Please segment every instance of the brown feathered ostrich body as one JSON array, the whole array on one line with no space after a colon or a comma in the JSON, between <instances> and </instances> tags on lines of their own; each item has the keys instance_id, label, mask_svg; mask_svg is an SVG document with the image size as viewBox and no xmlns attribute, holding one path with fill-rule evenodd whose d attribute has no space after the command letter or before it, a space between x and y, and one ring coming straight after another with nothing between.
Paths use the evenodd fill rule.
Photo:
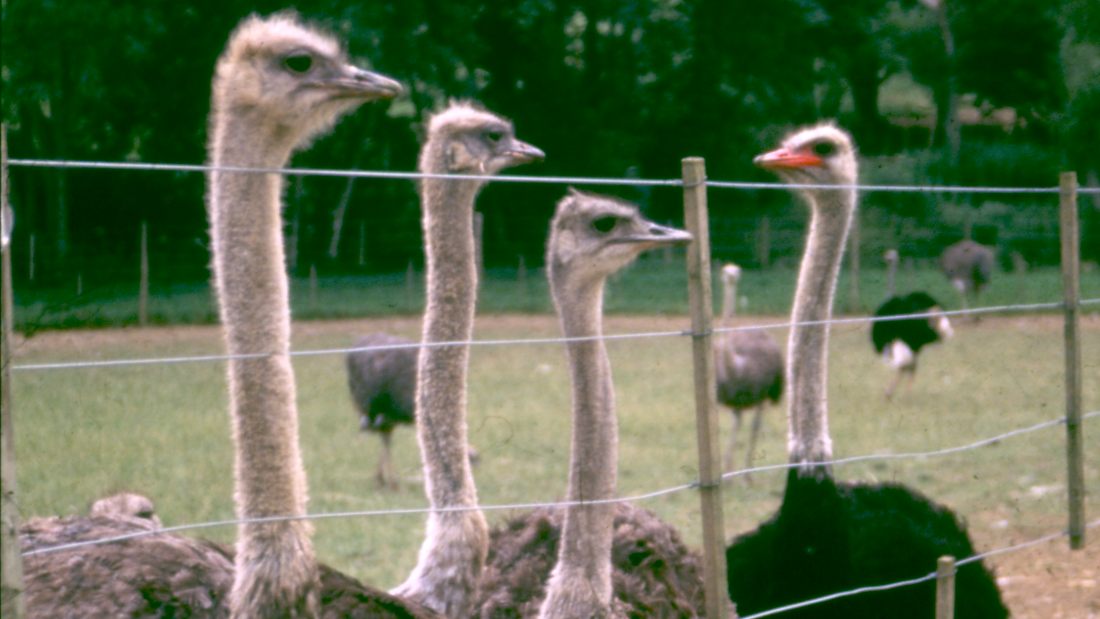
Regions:
<instances>
[{"instance_id":1,"label":"brown feathered ostrich body","mask_svg":"<svg viewBox=\"0 0 1100 619\"><path fill-rule=\"evenodd\" d=\"M779 174L786 182L818 185L822 187L799 190L810 206L810 226L793 303L788 350L788 451L791 465L781 506L776 514L753 531L741 535L727 548L728 588L740 614L751 614L833 593L921 577L934 571L939 556L969 557L975 552L964 527L949 509L900 484L838 483L831 472L832 444L828 429L827 389L828 328L843 249L856 204L857 162L849 134L829 124L801 130L786 139L781 148L757 157L756 163ZM853 618L924 618L934 615L934 584L930 583L841 598L789 612L789 616ZM955 613L959 617L1003 618L1007 615L992 577L980 562L965 565L958 570Z\"/></svg>"},{"instance_id":2,"label":"brown feathered ostrich body","mask_svg":"<svg viewBox=\"0 0 1100 619\"><path fill-rule=\"evenodd\" d=\"M575 618L618 616L693 616L703 604L699 560L684 547L675 531L651 514L633 506L608 503L570 504L563 515L544 508L494 531L481 608L481 617L528 616ZM602 303L605 280L647 249L690 241L688 233L649 222L633 206L611 198L571 191L558 205L551 227L546 260L551 289L565 337L579 339L567 343L573 394L572 442L567 500L572 502L609 500L615 498L618 436L610 362L602 339Z\"/></svg>"},{"instance_id":3,"label":"brown feathered ostrich body","mask_svg":"<svg viewBox=\"0 0 1100 619\"><path fill-rule=\"evenodd\" d=\"M959 293L963 308L968 308L977 300L977 296L990 281L993 273L995 258L993 249L969 239L965 239L948 246L942 253L940 259L941 270Z\"/></svg>"},{"instance_id":4,"label":"brown feathered ostrich body","mask_svg":"<svg viewBox=\"0 0 1100 619\"><path fill-rule=\"evenodd\" d=\"M731 471L734 465L734 453L744 411L751 408L755 409L746 451L745 466L751 468L755 444L760 430L764 408L767 403L778 403L782 396L785 371L782 354L777 343L768 332L760 330L741 330L716 334L714 345L717 401L730 408L733 414L733 427L725 459L725 471ZM736 305L736 291L741 275L741 267L731 263L723 266L721 273L723 297L720 327L731 327Z\"/></svg>"},{"instance_id":5,"label":"brown feathered ostrich body","mask_svg":"<svg viewBox=\"0 0 1100 619\"><path fill-rule=\"evenodd\" d=\"M433 511L428 518L425 538L419 553L418 562L404 583L395 588L394 593L417 600L451 618L468 614L481 577L488 545L488 526L478 506L477 493L468 458L466 386L469 350L467 345L430 346L420 351L416 397L417 433L425 475L425 491L433 509L457 511ZM427 304L421 339L425 344L468 341L472 335L477 287L473 227L474 201L485 180L431 177L423 179L420 187L427 273ZM427 139L420 153L419 171L433 175L491 175L505 168L544 157L542 151L517 139L511 122L467 103L454 103L428 121Z\"/></svg>"}]
</instances>

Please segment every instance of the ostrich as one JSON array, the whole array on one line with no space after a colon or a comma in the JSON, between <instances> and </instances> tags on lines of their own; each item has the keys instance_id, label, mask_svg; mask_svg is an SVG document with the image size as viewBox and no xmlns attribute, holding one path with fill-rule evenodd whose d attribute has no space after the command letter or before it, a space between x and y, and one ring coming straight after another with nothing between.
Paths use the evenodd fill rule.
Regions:
<instances>
[{"instance_id":1,"label":"ostrich","mask_svg":"<svg viewBox=\"0 0 1100 619\"><path fill-rule=\"evenodd\" d=\"M147 520L158 528L162 525L156 513L153 501L143 495L127 492L123 492L96 500L90 507L89 512L90 516L102 516L109 517L119 515L123 515Z\"/></svg>"},{"instance_id":2,"label":"ostrich","mask_svg":"<svg viewBox=\"0 0 1100 619\"><path fill-rule=\"evenodd\" d=\"M309 527L302 521L241 524L237 553L208 542L170 534L142 535L126 541L28 556L26 590L31 617L183 616L291 617L312 616L337 617L435 617L429 610L367 587L314 561ZM288 297L281 240L280 178L275 174L216 172L210 174L208 192L219 299L230 353L264 355L229 362L230 401L237 458L237 504L241 518L304 515L305 477L298 454L293 376L288 359L289 337ZM266 18L246 18L232 34L215 72L210 157L215 166L278 168L285 164L291 152L362 102L398 94L401 86L388 78L347 65L339 45L327 35L300 25L292 14L282 13ZM127 501L111 500L101 505L113 515L46 520L30 524L21 532L24 550L120 535L145 534L158 528L153 520L116 513L131 508Z\"/></svg>"},{"instance_id":3,"label":"ostrich","mask_svg":"<svg viewBox=\"0 0 1100 619\"><path fill-rule=\"evenodd\" d=\"M563 515L543 508L494 531L479 616L531 616L538 609L539 617L694 616L702 606L702 579L698 558L686 550L676 531L646 511L623 503L570 504ZM597 501L615 498L618 436L610 362L603 342L598 337L602 332L602 299L605 279L631 262L644 250L690 241L688 233L646 221L633 206L611 198L572 191L559 203L550 230L546 262L552 294L565 337L582 339L567 343L573 393L573 420L570 472L567 495L569 501Z\"/></svg>"},{"instance_id":4,"label":"ostrich","mask_svg":"<svg viewBox=\"0 0 1100 619\"><path fill-rule=\"evenodd\" d=\"M417 344L411 340L382 333L375 333L363 337L355 343L357 348L404 346L408 347L359 350L349 353L346 358L347 378L352 399L360 415L360 430L378 433L381 438L383 448L379 461L376 477L383 487L397 487L397 479L393 470L391 452L392 433L397 425L412 425L415 420L415 398L417 363L419 349L410 345Z\"/></svg>"},{"instance_id":5,"label":"ostrich","mask_svg":"<svg viewBox=\"0 0 1100 619\"><path fill-rule=\"evenodd\" d=\"M960 295L963 308L968 310L971 302L976 302L978 293L989 283L993 272L995 257L992 249L969 239L965 239L947 247L940 256L941 269Z\"/></svg>"},{"instance_id":6,"label":"ostrich","mask_svg":"<svg viewBox=\"0 0 1100 619\"><path fill-rule=\"evenodd\" d=\"M734 331L720 334L714 339L717 400L732 410L734 423L725 460L725 470L732 470L737 436L740 430L742 413L746 409L755 407L745 463L746 468L751 467L755 443L760 429L764 407L767 402L778 403L782 395L784 366L781 352L773 337L765 331ZM723 266L721 273L723 296L721 326L731 326L736 304L736 290L741 274L741 267L731 263Z\"/></svg>"},{"instance_id":7,"label":"ostrich","mask_svg":"<svg viewBox=\"0 0 1100 619\"><path fill-rule=\"evenodd\" d=\"M887 265L887 282L888 298L875 310L874 317L879 318L917 314L930 314L926 317L879 321L874 321L871 331L871 340L876 352L881 355L885 363L897 372L885 392L885 398L890 401L903 376L908 376L911 383L914 378L917 365L917 356L922 347L953 336L953 332L949 319L942 313L940 303L926 292L918 291L899 296L894 294L898 252L892 249L884 255Z\"/></svg>"},{"instance_id":8,"label":"ostrich","mask_svg":"<svg viewBox=\"0 0 1100 619\"><path fill-rule=\"evenodd\" d=\"M736 538L726 550L729 592L741 614L753 613L840 591L923 576L934 570L938 556L968 557L974 552L970 539L954 513L901 484L836 483L828 463L832 458L826 401L828 326L844 244L856 204L857 160L848 134L829 124L801 130L786 139L780 149L756 157L755 163L780 175L786 182L836 186L801 191L810 207L810 226L793 305L788 354L788 447L791 464L782 503L777 513L757 528ZM928 617L934 615L934 584L927 583L841 598L795 611L794 617ZM1003 617L1008 616L991 574L977 561L961 567L957 573L956 617Z\"/></svg>"},{"instance_id":9,"label":"ostrich","mask_svg":"<svg viewBox=\"0 0 1100 619\"><path fill-rule=\"evenodd\" d=\"M469 346L428 346L419 355L416 397L417 433L425 476L425 491L433 511L429 515L417 565L394 593L420 602L445 616L456 617L469 613L483 568L488 545L488 526L477 504L477 493L469 463L466 416L466 382ZM434 176L423 180L420 186L427 272L427 303L422 332L422 343L463 342L471 339L477 289L473 229L473 205L484 179L450 179ZM421 150L418 169L426 174L492 175L506 168L545 157L540 149L516 139L512 123L470 103L454 102L429 120L426 141Z\"/></svg>"}]
</instances>

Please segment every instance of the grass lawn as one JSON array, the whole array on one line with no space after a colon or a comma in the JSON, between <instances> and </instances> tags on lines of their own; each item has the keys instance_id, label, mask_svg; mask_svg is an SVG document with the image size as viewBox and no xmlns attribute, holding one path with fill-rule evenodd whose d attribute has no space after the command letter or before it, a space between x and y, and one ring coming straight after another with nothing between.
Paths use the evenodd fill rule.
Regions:
<instances>
[{"instance_id":1,"label":"grass lawn","mask_svg":"<svg viewBox=\"0 0 1100 619\"><path fill-rule=\"evenodd\" d=\"M171 365L17 372L13 379L20 501L25 515L82 513L96 497L125 489L150 495L166 525L232 518L232 466L222 362ZM885 404L881 394L890 374L871 352L867 325L838 325L832 332L830 393L831 428L837 456L922 451L960 445L1063 415L1061 321L1053 315L992 317L957 325L957 338L926 350L915 387ZM569 394L564 352L559 344L474 347L470 375L470 438L482 456L475 474L484 504L552 501L564 495L569 437ZM978 548L987 551L1065 528L1064 430L1057 426L980 449L943 457L854 464L836 468L838 478L905 482L965 515ZM609 342L620 415L620 492L627 496L694 481L696 465L689 341L681 336ZM420 484L410 483L395 492L380 492L372 481L381 441L360 433L347 391L341 355L296 358L302 441L309 478L312 513L424 507ZM424 527L421 515L389 515L370 518L327 519L316 522L316 543L320 558L373 584L387 588L400 582L414 563ZM221 352L220 334L213 325L44 332L15 343L16 365L43 361L158 357ZM725 522L727 537L749 530L776 509L782 485L781 472L755 475L752 485L737 481L725 485ZM295 349L347 346L360 334L378 329L416 337L419 318L391 317L340 321L300 321L295 324ZM553 316L482 313L475 328L477 339L532 338L559 334ZM643 503L679 528L689 545L699 546L698 498L687 491ZM1085 411L1100 410L1100 317L1094 311L1084 319ZM686 329L686 316L620 314L607 318L608 333ZM768 412L757 453L758 464L785 462L785 426L781 407ZM394 435L398 474L411 478L420 472L414 431L406 427ZM1086 425L1087 488L1100 488L1095 419ZM998 574L1013 577L1044 560L1028 557L1029 565L1018 568L1006 554ZM233 540L233 526L197 532L220 541ZM1095 582L1095 571L1061 578L1061 582ZM782 322L781 315L754 315L738 322ZM1087 509L1093 519L1100 510L1100 499L1093 491ZM731 416L722 414L723 448ZM499 521L506 513L490 512L490 521Z\"/></svg>"}]
</instances>

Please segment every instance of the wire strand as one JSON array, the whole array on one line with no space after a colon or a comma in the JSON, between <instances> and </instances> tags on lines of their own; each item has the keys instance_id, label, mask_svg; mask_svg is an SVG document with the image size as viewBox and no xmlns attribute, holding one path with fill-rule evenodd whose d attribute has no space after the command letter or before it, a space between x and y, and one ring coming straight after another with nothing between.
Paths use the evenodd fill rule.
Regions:
<instances>
[{"instance_id":1,"label":"wire strand","mask_svg":"<svg viewBox=\"0 0 1100 619\"><path fill-rule=\"evenodd\" d=\"M400 508L396 509L335 512L295 516L276 516L257 518L222 520L172 526L120 535L41 548L21 553L25 556L57 552L135 539L152 535L204 529L223 526L304 520L325 520L330 519L465 512L478 510L485 511L530 510L541 508L560 508L574 506L641 502L700 487L699 481L695 481L640 494L596 500L541 502L529 502L493 505L445 507ZM906 457L934 456L974 449L1006 439L1064 423L1064 417L1006 433L964 446L923 453L860 456L820 463L824 465L841 464L880 459L895 459ZM732 472L738 474L795 468L799 464L788 463ZM1082 416L1083 421L1100 415L1100 409ZM733 478L733 473L722 476L723 481Z\"/></svg>"},{"instance_id":2,"label":"wire strand","mask_svg":"<svg viewBox=\"0 0 1100 619\"><path fill-rule=\"evenodd\" d=\"M422 348L435 348L465 346L539 345L602 340L609 341L692 336L696 334L689 330L600 334L594 336L502 339L431 342L343 347L295 351L288 353L292 357L309 357L348 354L356 352ZM790 328L795 326L846 325L900 320L941 315L954 316L1060 309L1065 305L1061 302L992 306L978 308L878 317L871 316L840 318L819 321L783 322L713 328L710 333L725 333ZM17 364L12 366L12 371L39 371L156 365L165 365L263 358L277 355L282 353L249 353L236 355L216 354L168 357ZM1081 301L1081 305L1100 303L1100 298Z\"/></svg>"},{"instance_id":3,"label":"wire strand","mask_svg":"<svg viewBox=\"0 0 1100 619\"><path fill-rule=\"evenodd\" d=\"M270 168L129 162L114 162L15 158L8 161L9 166L81 169L133 170L142 171L170 171L195 173L216 171L221 172L258 174L281 174L289 176L314 176L411 180L432 179L470 180L504 182L556 184L642 186L684 186L681 179L644 179L550 176L508 175L458 175L411 172L294 168ZM939 186L935 185L870 185L790 184L777 182L705 181L706 186L723 189L776 190L807 189L854 189L865 192L1028 194L1058 194L1060 187ZM1078 194L1100 194L1100 187L1078 187Z\"/></svg>"}]
</instances>

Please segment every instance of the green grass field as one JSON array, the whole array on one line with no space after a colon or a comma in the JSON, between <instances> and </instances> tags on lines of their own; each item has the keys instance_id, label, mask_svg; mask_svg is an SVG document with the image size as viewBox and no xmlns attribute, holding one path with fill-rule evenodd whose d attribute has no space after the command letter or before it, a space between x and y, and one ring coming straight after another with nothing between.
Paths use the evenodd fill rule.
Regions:
<instances>
[{"instance_id":1,"label":"green grass field","mask_svg":"<svg viewBox=\"0 0 1100 619\"><path fill-rule=\"evenodd\" d=\"M222 362L171 365L17 372L13 380L20 500L25 515L83 513L92 499L124 488L152 496L166 525L232 518L232 460ZM871 353L867 324L834 327L831 349L830 410L836 456L921 451L956 446L1057 417L1063 413L1061 322L1048 315L987 318L958 326L956 339L926 351L916 386L886 406L880 394L890 374ZM569 394L564 351L555 343L473 348L470 378L470 438L482 455L475 472L483 504L552 501L564 495L569 435ZM841 479L905 481L966 516L979 548L988 549L1022 541L1065 527L1064 430L1058 426L974 451L942 457L845 465L835 471ZM682 336L610 342L621 427L620 490L625 496L691 482L696 475L689 341ZM345 384L342 356L319 356L295 360L304 451L314 513L424 507L422 487L412 482L396 492L380 492L372 480L381 442L359 432ZM323 560L378 586L400 583L413 564L423 530L422 515L321 520L315 524L318 553ZM157 357L220 352L220 336L215 326L48 332L16 343L16 365L44 361ZM783 474L769 473L725 485L726 536L751 529L777 506ZM358 334L380 329L415 337L419 319L403 317L349 321L304 321L295 324L295 349L347 346ZM475 330L478 339L553 337L559 332L551 315L480 315ZM643 503L679 528L690 546L699 544L698 497L687 491ZM1100 316L1086 314L1083 344L1086 411L1100 410ZM756 456L759 464L785 462L785 431L782 408L769 411ZM609 316L607 332L673 331L688 326L684 316ZM412 429L401 429L394 436L399 474L413 478L419 471L419 457ZM1088 488L1100 487L1095 420L1087 424ZM223 541L234 539L233 526L196 533ZM1100 511L1100 500L1094 492L1087 507L1091 515ZM781 316L757 316L740 322L778 322ZM731 416L722 414L723 446ZM507 515L492 511L491 522Z\"/></svg>"}]
</instances>

